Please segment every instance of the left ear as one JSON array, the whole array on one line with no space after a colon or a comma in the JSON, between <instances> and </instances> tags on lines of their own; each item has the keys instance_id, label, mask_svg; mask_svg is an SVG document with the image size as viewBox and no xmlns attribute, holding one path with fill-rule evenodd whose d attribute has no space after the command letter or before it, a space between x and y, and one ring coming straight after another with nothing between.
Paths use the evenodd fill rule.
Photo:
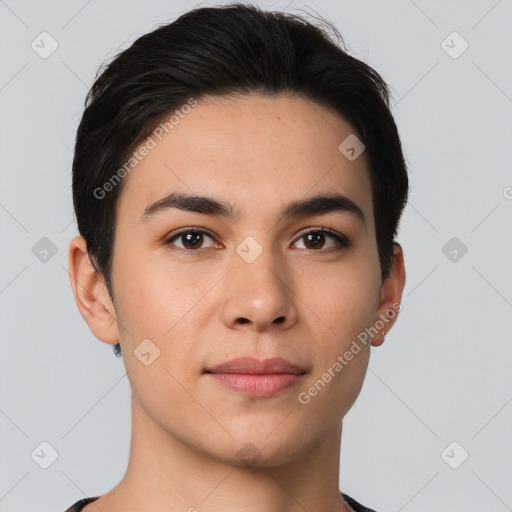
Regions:
<instances>
[{"instance_id":1,"label":"left ear","mask_svg":"<svg viewBox=\"0 0 512 512\"><path fill-rule=\"evenodd\" d=\"M380 346L384 341L385 336L393 326L398 316L401 298L406 279L403 251L400 243L394 242L392 265L389 273L382 285L380 301L372 324L378 331L373 337L371 345L375 346Z\"/></svg>"}]
</instances>

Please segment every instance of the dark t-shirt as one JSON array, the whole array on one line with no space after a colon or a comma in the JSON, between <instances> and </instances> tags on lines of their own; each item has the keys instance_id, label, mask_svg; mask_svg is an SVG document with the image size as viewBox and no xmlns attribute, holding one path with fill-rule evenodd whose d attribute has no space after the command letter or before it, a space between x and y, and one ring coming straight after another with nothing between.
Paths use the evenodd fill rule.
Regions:
<instances>
[{"instance_id":1,"label":"dark t-shirt","mask_svg":"<svg viewBox=\"0 0 512 512\"><path fill-rule=\"evenodd\" d=\"M349 496L343 493L341 493L344 499L355 512L377 512L372 509L366 507L362 505ZM73 505L64 512L80 512L87 504L97 500L99 496L97 497L91 497L82 499L78 501Z\"/></svg>"}]
</instances>

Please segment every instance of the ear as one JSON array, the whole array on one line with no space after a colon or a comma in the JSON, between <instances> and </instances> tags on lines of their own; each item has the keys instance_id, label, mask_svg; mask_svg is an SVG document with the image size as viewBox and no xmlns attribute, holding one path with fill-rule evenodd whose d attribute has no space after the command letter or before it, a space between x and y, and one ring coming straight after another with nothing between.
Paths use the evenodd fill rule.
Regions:
<instances>
[{"instance_id":1,"label":"ear","mask_svg":"<svg viewBox=\"0 0 512 512\"><path fill-rule=\"evenodd\" d=\"M380 301L374 317L373 325L378 331L372 339L372 346L380 346L384 341L385 336L393 326L401 309L400 302L406 279L403 251L401 245L394 241L392 266L389 274L382 284ZM383 323L383 327L379 328Z\"/></svg>"},{"instance_id":2,"label":"ear","mask_svg":"<svg viewBox=\"0 0 512 512\"><path fill-rule=\"evenodd\" d=\"M77 236L70 243L68 257L69 277L76 303L81 314L96 338L108 344L115 344L119 342L119 334L116 313L102 275L97 273L92 265L87 252L86 242L83 237Z\"/></svg>"}]
</instances>

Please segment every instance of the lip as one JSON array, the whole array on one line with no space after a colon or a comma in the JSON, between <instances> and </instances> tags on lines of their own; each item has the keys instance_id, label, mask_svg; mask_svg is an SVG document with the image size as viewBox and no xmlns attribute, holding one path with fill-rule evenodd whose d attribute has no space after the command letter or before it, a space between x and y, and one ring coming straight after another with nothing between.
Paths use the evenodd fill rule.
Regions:
<instances>
[{"instance_id":1,"label":"lip","mask_svg":"<svg viewBox=\"0 0 512 512\"><path fill-rule=\"evenodd\" d=\"M300 383L306 373L304 369L282 358L272 358L261 361L251 357L243 357L230 360L205 370L205 374L220 384L245 395L256 397L270 397Z\"/></svg>"},{"instance_id":2,"label":"lip","mask_svg":"<svg viewBox=\"0 0 512 512\"><path fill-rule=\"evenodd\" d=\"M272 358L261 360L251 357L239 357L206 369L206 372L218 374L221 373L232 373L258 375L279 374L285 374L283 373L298 375L305 373L305 370L282 358Z\"/></svg>"}]
</instances>

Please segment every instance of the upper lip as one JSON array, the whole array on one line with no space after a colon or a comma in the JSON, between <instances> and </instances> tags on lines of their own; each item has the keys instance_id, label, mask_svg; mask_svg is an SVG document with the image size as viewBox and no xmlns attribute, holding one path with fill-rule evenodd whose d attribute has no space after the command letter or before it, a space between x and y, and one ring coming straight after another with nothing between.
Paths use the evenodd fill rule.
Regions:
<instances>
[{"instance_id":1,"label":"upper lip","mask_svg":"<svg viewBox=\"0 0 512 512\"><path fill-rule=\"evenodd\" d=\"M304 369L282 358L271 358L263 360L259 360L251 357L239 357L205 369L205 373L228 373L251 374L293 374L300 375L306 372Z\"/></svg>"}]
</instances>

